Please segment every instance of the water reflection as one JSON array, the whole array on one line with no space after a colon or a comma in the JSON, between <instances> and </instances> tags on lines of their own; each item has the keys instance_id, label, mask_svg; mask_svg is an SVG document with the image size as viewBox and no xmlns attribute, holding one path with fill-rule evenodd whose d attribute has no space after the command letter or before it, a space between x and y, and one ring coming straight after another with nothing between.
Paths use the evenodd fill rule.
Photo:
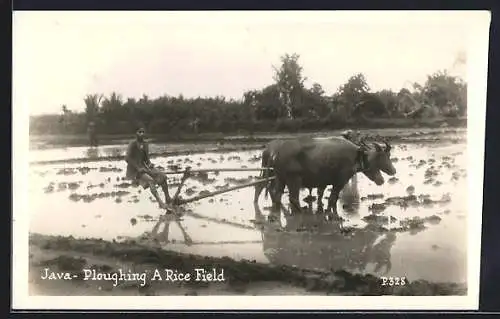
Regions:
<instances>
[{"instance_id":1,"label":"water reflection","mask_svg":"<svg viewBox=\"0 0 500 319\"><path fill-rule=\"evenodd\" d=\"M258 205L254 205L255 211L255 217L262 235L264 253L271 263L291 265L301 268L331 270L344 270L356 272L386 274L391 270L391 249L396 239L396 234L391 232L381 233L376 225L370 224L361 229L347 229L342 226L342 221L326 219L324 214L313 214L307 213L291 215L286 213L282 214L283 208L279 211L273 210L266 219Z\"/></svg>"},{"instance_id":2,"label":"water reflection","mask_svg":"<svg viewBox=\"0 0 500 319\"><path fill-rule=\"evenodd\" d=\"M360 197L358 187L357 177L355 174L350 181L346 184L342 190L339 195L339 202L342 206L344 212L350 215L356 215L359 213L360 203Z\"/></svg>"},{"instance_id":3,"label":"water reflection","mask_svg":"<svg viewBox=\"0 0 500 319\"><path fill-rule=\"evenodd\" d=\"M182 224L182 220L180 216L176 214L165 214L161 215L157 223L156 223L148 237L159 242L164 243L170 243L169 239L170 227L172 222L177 225L181 232L184 240L184 243L189 246L193 243L192 239L186 231L184 226ZM163 228L160 232L160 228L163 224Z\"/></svg>"}]
</instances>

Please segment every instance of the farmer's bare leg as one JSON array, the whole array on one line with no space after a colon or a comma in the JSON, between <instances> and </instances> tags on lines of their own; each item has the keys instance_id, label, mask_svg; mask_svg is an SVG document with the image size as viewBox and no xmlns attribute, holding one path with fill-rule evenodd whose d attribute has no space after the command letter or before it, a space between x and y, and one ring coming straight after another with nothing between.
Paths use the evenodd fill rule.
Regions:
<instances>
[{"instance_id":1,"label":"farmer's bare leg","mask_svg":"<svg viewBox=\"0 0 500 319\"><path fill-rule=\"evenodd\" d=\"M171 202L171 198L169 194L168 183L166 175L162 172L156 169L152 169L152 173L157 184L159 184L164 194L166 203L170 203Z\"/></svg>"},{"instance_id":2,"label":"farmer's bare leg","mask_svg":"<svg viewBox=\"0 0 500 319\"><path fill-rule=\"evenodd\" d=\"M139 180L140 183L143 187L145 189L149 188L152 194L159 204L160 208L164 209L168 208L167 207L166 203L162 200L158 193L155 181L152 177L146 174L142 174Z\"/></svg>"}]
</instances>

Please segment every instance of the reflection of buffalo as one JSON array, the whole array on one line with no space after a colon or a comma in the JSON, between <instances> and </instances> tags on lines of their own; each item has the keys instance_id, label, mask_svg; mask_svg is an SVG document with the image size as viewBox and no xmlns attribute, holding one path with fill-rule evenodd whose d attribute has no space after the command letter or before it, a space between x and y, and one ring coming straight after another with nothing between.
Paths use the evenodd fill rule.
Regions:
<instances>
[{"instance_id":1,"label":"reflection of buffalo","mask_svg":"<svg viewBox=\"0 0 500 319\"><path fill-rule=\"evenodd\" d=\"M385 267L385 273L391 270L390 250L396 238L394 233L381 234L376 226L370 225L364 228L345 232L338 221L327 221L324 214L285 214L286 225L281 224L281 211L272 210L267 221L257 204L255 208L255 218L261 226L264 253L273 264L294 265L300 268L310 269L315 268L329 270L342 270L358 272L365 272L370 264L375 264L373 272L378 272Z\"/></svg>"}]
</instances>

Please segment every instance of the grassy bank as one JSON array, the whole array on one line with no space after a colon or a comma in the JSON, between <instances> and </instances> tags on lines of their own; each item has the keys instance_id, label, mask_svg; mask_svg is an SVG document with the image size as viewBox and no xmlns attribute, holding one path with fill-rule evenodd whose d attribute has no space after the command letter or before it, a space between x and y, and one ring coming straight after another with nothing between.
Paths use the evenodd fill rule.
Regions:
<instances>
[{"instance_id":1,"label":"grassy bank","mask_svg":"<svg viewBox=\"0 0 500 319\"><path fill-rule=\"evenodd\" d=\"M316 134L321 135L340 131L348 128L362 130L371 130L406 129L412 130L419 129L448 128L467 128L467 118L443 118L441 119L426 119L422 120L404 119L372 119L366 122L341 125L334 128L329 127L320 129L306 128L301 128L296 124L278 129L271 127L267 130L263 131L253 132L242 130L230 132L204 133L197 134L189 133L175 133L161 134L149 133L148 135L153 143L164 143L171 142L180 143L185 142L208 143L229 141L246 143L251 142L259 143L266 142L271 138L278 136L294 136L304 134ZM88 146L88 136L84 134L48 135L40 135L32 134L30 137L30 148L48 147L81 146ZM99 145L121 144L125 143L135 136L132 134L99 134Z\"/></svg>"}]
</instances>

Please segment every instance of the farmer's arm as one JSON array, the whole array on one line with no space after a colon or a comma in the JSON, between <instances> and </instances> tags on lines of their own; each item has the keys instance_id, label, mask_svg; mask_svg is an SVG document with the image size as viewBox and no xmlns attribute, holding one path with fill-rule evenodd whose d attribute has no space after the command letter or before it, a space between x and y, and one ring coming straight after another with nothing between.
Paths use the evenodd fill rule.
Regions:
<instances>
[{"instance_id":1,"label":"farmer's arm","mask_svg":"<svg viewBox=\"0 0 500 319\"><path fill-rule=\"evenodd\" d=\"M149 144L146 143L145 146L145 162L147 166L151 168L154 167L154 166L150 160L149 151Z\"/></svg>"}]
</instances>

